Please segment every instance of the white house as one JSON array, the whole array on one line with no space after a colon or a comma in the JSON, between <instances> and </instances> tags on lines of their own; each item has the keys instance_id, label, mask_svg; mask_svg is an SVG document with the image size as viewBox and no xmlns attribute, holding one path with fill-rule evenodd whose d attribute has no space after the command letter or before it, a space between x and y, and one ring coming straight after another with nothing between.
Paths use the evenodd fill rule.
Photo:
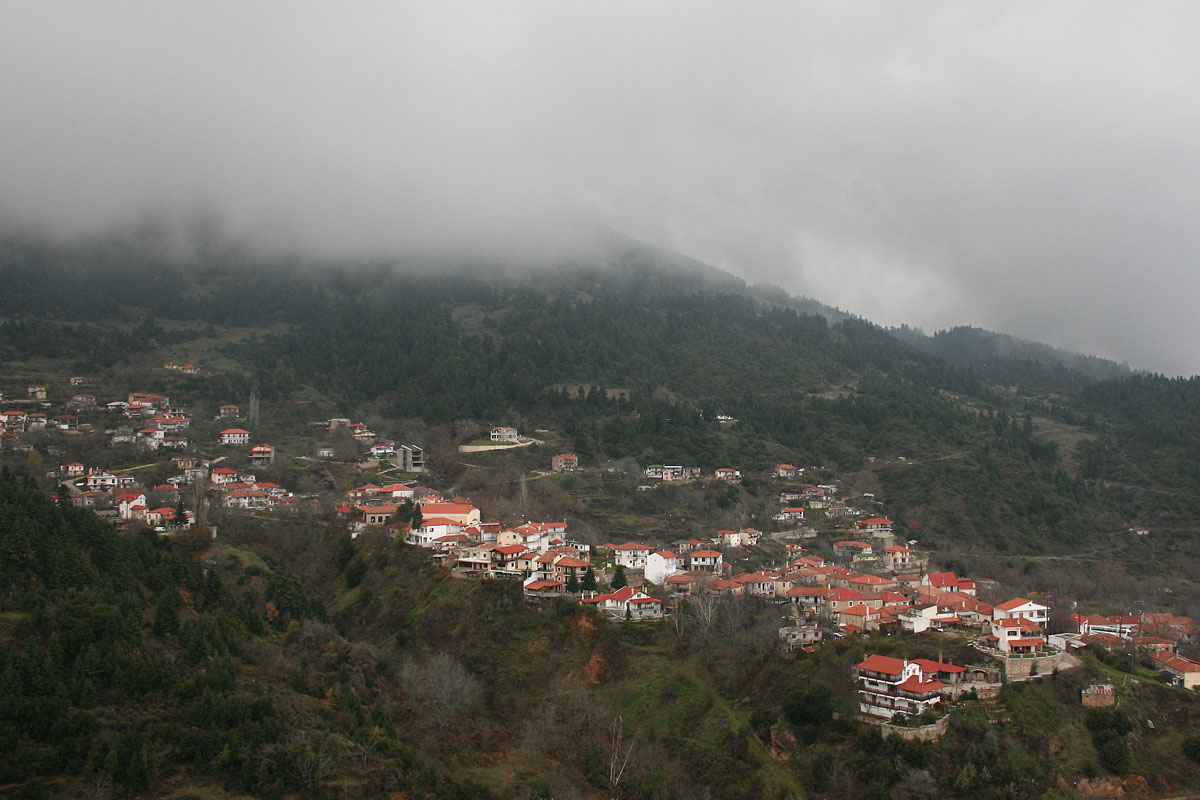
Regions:
<instances>
[{"instance_id":1,"label":"white house","mask_svg":"<svg viewBox=\"0 0 1200 800\"><path fill-rule=\"evenodd\" d=\"M614 559L617 564L627 569L644 569L650 555L653 551L651 547L631 542L619 545L606 544L614 553Z\"/></svg>"},{"instance_id":2,"label":"white house","mask_svg":"<svg viewBox=\"0 0 1200 800\"><path fill-rule=\"evenodd\" d=\"M678 555L669 551L658 551L650 554L647 558L645 568L645 579L655 585L664 585L667 579L677 573L682 565L683 559Z\"/></svg>"},{"instance_id":3,"label":"white house","mask_svg":"<svg viewBox=\"0 0 1200 800\"><path fill-rule=\"evenodd\" d=\"M930 629L933 619L937 616L939 609L938 604L933 602L924 602L905 610L898 614L898 619L902 631L910 633L921 633Z\"/></svg>"},{"instance_id":4,"label":"white house","mask_svg":"<svg viewBox=\"0 0 1200 800\"><path fill-rule=\"evenodd\" d=\"M145 494L141 493L127 493L119 495L115 498L119 515L121 519L128 520L136 516L134 509L139 508L144 512L147 507L147 498Z\"/></svg>"},{"instance_id":5,"label":"white house","mask_svg":"<svg viewBox=\"0 0 1200 800\"><path fill-rule=\"evenodd\" d=\"M721 571L723 564L723 556L721 552L710 550L696 550L688 554L688 569L692 571L702 571L716 573Z\"/></svg>"},{"instance_id":6,"label":"white house","mask_svg":"<svg viewBox=\"0 0 1200 800\"><path fill-rule=\"evenodd\" d=\"M873 654L856 667L856 674L859 684L860 712L890 718L899 713L915 716L939 703L945 684L935 678L927 679L921 663ZM928 661L932 674L941 674L944 669L964 671L960 668Z\"/></svg>"},{"instance_id":7,"label":"white house","mask_svg":"<svg viewBox=\"0 0 1200 800\"><path fill-rule=\"evenodd\" d=\"M740 531L724 530L720 530L719 535L722 548L738 548L747 543L744 540L743 535Z\"/></svg>"},{"instance_id":8,"label":"white house","mask_svg":"<svg viewBox=\"0 0 1200 800\"><path fill-rule=\"evenodd\" d=\"M239 477L237 470L226 467L219 467L212 470L209 475L211 482L217 486L221 486L238 482Z\"/></svg>"},{"instance_id":9,"label":"white house","mask_svg":"<svg viewBox=\"0 0 1200 800\"><path fill-rule=\"evenodd\" d=\"M433 547L438 538L460 533L462 528L461 524L452 519L436 517L423 519L420 527L412 529L405 534L405 541L410 544L428 548Z\"/></svg>"},{"instance_id":10,"label":"white house","mask_svg":"<svg viewBox=\"0 0 1200 800\"><path fill-rule=\"evenodd\" d=\"M627 586L615 592L583 599L581 603L599 606L601 610L618 617L636 620L660 618L663 612L662 601L642 591Z\"/></svg>"},{"instance_id":11,"label":"white house","mask_svg":"<svg viewBox=\"0 0 1200 800\"><path fill-rule=\"evenodd\" d=\"M86 479L86 486L89 491L103 491L115 488L118 484L118 480L116 476L109 472L103 471L93 471Z\"/></svg>"},{"instance_id":12,"label":"white house","mask_svg":"<svg viewBox=\"0 0 1200 800\"><path fill-rule=\"evenodd\" d=\"M986 639L1004 653L1025 653L1036 652L1047 644L1042 627L1033 621L1018 617L1009 617L994 620L991 625L991 635Z\"/></svg>"},{"instance_id":13,"label":"white house","mask_svg":"<svg viewBox=\"0 0 1200 800\"><path fill-rule=\"evenodd\" d=\"M251 435L250 432L243 429L234 428L223 430L220 434L220 443L223 445L234 445L249 444Z\"/></svg>"},{"instance_id":14,"label":"white house","mask_svg":"<svg viewBox=\"0 0 1200 800\"><path fill-rule=\"evenodd\" d=\"M1048 620L1048 607L1026 599L1018 597L995 606L993 610L993 620L999 620L1017 618L1025 619L1035 623L1044 630Z\"/></svg>"},{"instance_id":15,"label":"white house","mask_svg":"<svg viewBox=\"0 0 1200 800\"><path fill-rule=\"evenodd\" d=\"M519 435L517 429L511 427L501 426L491 428L490 435L490 440L494 442L499 442L518 441Z\"/></svg>"},{"instance_id":16,"label":"white house","mask_svg":"<svg viewBox=\"0 0 1200 800\"><path fill-rule=\"evenodd\" d=\"M776 521L783 522L803 522L805 519L805 510L803 507L789 506L784 508L772 518Z\"/></svg>"}]
</instances>

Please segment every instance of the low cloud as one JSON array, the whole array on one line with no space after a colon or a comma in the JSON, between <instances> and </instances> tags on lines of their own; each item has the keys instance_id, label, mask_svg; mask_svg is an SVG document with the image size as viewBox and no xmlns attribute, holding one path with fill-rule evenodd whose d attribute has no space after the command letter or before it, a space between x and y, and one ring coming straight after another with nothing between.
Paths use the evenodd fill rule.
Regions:
<instances>
[{"instance_id":1,"label":"low cloud","mask_svg":"<svg viewBox=\"0 0 1200 800\"><path fill-rule=\"evenodd\" d=\"M10 68L0 72L1 117L0 210L10 220L70 233L123 224L146 213L216 214L235 232L274 245L345 257L397 252L553 258L569 251L578 220L591 220L721 266L751 281L768 281L883 322L926 327L976 324L1173 373L1200 373L1189 307L1200 294L1200 229L1188 218L1200 168L1200 100L1192 90L1200 65L1192 40L1200 11L1185 3L1137 7L1108 3L914 4L517 3L169 4L146 2L11 4L0 38Z\"/></svg>"}]
</instances>

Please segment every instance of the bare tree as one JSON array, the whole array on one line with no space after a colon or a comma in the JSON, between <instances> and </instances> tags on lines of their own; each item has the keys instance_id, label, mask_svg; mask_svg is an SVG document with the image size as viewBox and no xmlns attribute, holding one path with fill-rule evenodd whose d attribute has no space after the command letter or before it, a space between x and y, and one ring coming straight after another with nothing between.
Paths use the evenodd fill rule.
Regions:
<instances>
[{"instance_id":1,"label":"bare tree","mask_svg":"<svg viewBox=\"0 0 1200 800\"><path fill-rule=\"evenodd\" d=\"M682 639L686 629L686 624L687 618L685 614L684 601L677 601L676 607L673 612L666 617L669 627L675 634L678 638Z\"/></svg>"},{"instance_id":2,"label":"bare tree","mask_svg":"<svg viewBox=\"0 0 1200 800\"><path fill-rule=\"evenodd\" d=\"M702 639L707 640L709 634L719 615L720 605L718 598L703 591L699 594L690 605L690 613L696 624L697 629Z\"/></svg>"},{"instance_id":3,"label":"bare tree","mask_svg":"<svg viewBox=\"0 0 1200 800\"><path fill-rule=\"evenodd\" d=\"M623 718L618 715L614 720L610 729L608 755L608 765L607 776L614 800L620 797L620 784L626 772L631 756L636 745L636 737L632 738L626 746L623 733Z\"/></svg>"},{"instance_id":4,"label":"bare tree","mask_svg":"<svg viewBox=\"0 0 1200 800\"><path fill-rule=\"evenodd\" d=\"M481 701L482 691L478 680L466 670L454 656L448 653L438 653L418 663L411 659L405 659L401 664L398 677L399 686L409 697L411 702L431 717L435 725L441 730L452 727L458 719L467 718Z\"/></svg>"},{"instance_id":5,"label":"bare tree","mask_svg":"<svg viewBox=\"0 0 1200 800\"><path fill-rule=\"evenodd\" d=\"M101 772L97 772L83 780L79 790L81 798L85 800L106 800L110 796L111 784L111 779L108 774Z\"/></svg>"}]
</instances>

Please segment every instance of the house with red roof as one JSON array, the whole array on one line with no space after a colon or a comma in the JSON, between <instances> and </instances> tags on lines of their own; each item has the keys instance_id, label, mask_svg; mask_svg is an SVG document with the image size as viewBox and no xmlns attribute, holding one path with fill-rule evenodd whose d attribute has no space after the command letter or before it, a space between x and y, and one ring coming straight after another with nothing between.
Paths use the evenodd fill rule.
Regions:
<instances>
[{"instance_id":1,"label":"house with red roof","mask_svg":"<svg viewBox=\"0 0 1200 800\"><path fill-rule=\"evenodd\" d=\"M1040 629L1044 630L1048 620L1049 607L1027 599L1018 597L997 605L993 608L993 620L999 620L1019 618L1035 623Z\"/></svg>"},{"instance_id":2,"label":"house with red roof","mask_svg":"<svg viewBox=\"0 0 1200 800\"><path fill-rule=\"evenodd\" d=\"M143 493L128 492L119 494L114 497L114 502L121 519L128 520L138 517L144 517L144 513L147 508L147 496ZM140 509L141 514L137 513L136 509Z\"/></svg>"},{"instance_id":3,"label":"house with red roof","mask_svg":"<svg viewBox=\"0 0 1200 800\"><path fill-rule=\"evenodd\" d=\"M118 478L110 472L99 470L95 470L88 475L85 481L88 490L93 491L102 491L116 488L119 482Z\"/></svg>"},{"instance_id":4,"label":"house with red roof","mask_svg":"<svg viewBox=\"0 0 1200 800\"><path fill-rule=\"evenodd\" d=\"M588 559L579 557L578 552L566 547L562 552L545 554L538 559L541 560L548 559L548 563L544 563L540 568L543 573L568 583L571 578L582 579L591 565Z\"/></svg>"},{"instance_id":5,"label":"house with red roof","mask_svg":"<svg viewBox=\"0 0 1200 800\"><path fill-rule=\"evenodd\" d=\"M478 525L481 521L481 514L479 509L470 503L460 502L445 503L441 502L429 502L421 504L422 515L434 517L442 517L454 520L463 526Z\"/></svg>"},{"instance_id":6,"label":"house with red roof","mask_svg":"<svg viewBox=\"0 0 1200 800\"><path fill-rule=\"evenodd\" d=\"M795 465L789 464L778 464L775 468L773 474L776 479L791 479L797 477L799 473L798 469Z\"/></svg>"},{"instance_id":7,"label":"house with red roof","mask_svg":"<svg viewBox=\"0 0 1200 800\"><path fill-rule=\"evenodd\" d=\"M866 603L876 608L882 607L883 603L877 598L870 598L865 594L855 590L840 588L829 590L824 598L824 609L827 614L835 618L842 611L854 605Z\"/></svg>"},{"instance_id":8,"label":"house with red roof","mask_svg":"<svg viewBox=\"0 0 1200 800\"><path fill-rule=\"evenodd\" d=\"M704 593L712 595L726 597L744 596L746 592L745 585L734 580L728 579L715 579L706 584Z\"/></svg>"},{"instance_id":9,"label":"house with red roof","mask_svg":"<svg viewBox=\"0 0 1200 800\"><path fill-rule=\"evenodd\" d=\"M714 573L720 573L723 568L723 554L718 551L704 549L693 551L687 554L687 570L692 571L700 571Z\"/></svg>"},{"instance_id":10,"label":"house with red roof","mask_svg":"<svg viewBox=\"0 0 1200 800\"><path fill-rule=\"evenodd\" d=\"M544 580L532 576L525 581L523 588L523 594L527 601L537 603L563 597L565 593L565 582L558 580Z\"/></svg>"},{"instance_id":11,"label":"house with red roof","mask_svg":"<svg viewBox=\"0 0 1200 800\"><path fill-rule=\"evenodd\" d=\"M644 569L649 557L654 550L650 546L631 542L627 542L620 545L615 545L608 543L604 546L613 551L615 563L627 569Z\"/></svg>"},{"instance_id":12,"label":"house with red roof","mask_svg":"<svg viewBox=\"0 0 1200 800\"><path fill-rule=\"evenodd\" d=\"M942 674L960 674L963 669L935 662L920 663L876 654L872 654L857 666L855 672L859 688L860 712L889 719L898 714L916 716L940 703L946 684L935 676Z\"/></svg>"},{"instance_id":13,"label":"house with red roof","mask_svg":"<svg viewBox=\"0 0 1200 800\"><path fill-rule=\"evenodd\" d=\"M908 547L900 545L894 545L885 549L883 556L883 564L884 568L890 571L897 572L908 569L912 563L913 557L912 551Z\"/></svg>"},{"instance_id":14,"label":"house with red roof","mask_svg":"<svg viewBox=\"0 0 1200 800\"><path fill-rule=\"evenodd\" d=\"M780 522L803 522L805 519L805 508L797 506L785 506L778 514L774 515L773 520Z\"/></svg>"},{"instance_id":15,"label":"house with red roof","mask_svg":"<svg viewBox=\"0 0 1200 800\"><path fill-rule=\"evenodd\" d=\"M519 436L517 429L505 426L498 426L492 428L490 432L490 440L494 442L518 442Z\"/></svg>"},{"instance_id":16,"label":"house with red roof","mask_svg":"<svg viewBox=\"0 0 1200 800\"><path fill-rule=\"evenodd\" d=\"M165 410L169 408L169 397L162 395L133 392L128 394L127 399L127 405L132 406L136 404L156 409Z\"/></svg>"},{"instance_id":17,"label":"house with red roof","mask_svg":"<svg viewBox=\"0 0 1200 800\"><path fill-rule=\"evenodd\" d=\"M252 446L249 452L248 459L251 464L260 466L273 463L275 456L275 449L273 445L261 443Z\"/></svg>"},{"instance_id":18,"label":"house with red roof","mask_svg":"<svg viewBox=\"0 0 1200 800\"><path fill-rule=\"evenodd\" d=\"M974 595L977 591L973 580L969 578L962 578L951 572L930 572L922 576L920 585L937 590L929 594L934 595L942 592L953 591Z\"/></svg>"},{"instance_id":19,"label":"house with red roof","mask_svg":"<svg viewBox=\"0 0 1200 800\"><path fill-rule=\"evenodd\" d=\"M250 443L251 435L249 431L238 428L232 428L221 431L220 436L220 443L223 445L241 445Z\"/></svg>"},{"instance_id":20,"label":"house with red roof","mask_svg":"<svg viewBox=\"0 0 1200 800\"><path fill-rule=\"evenodd\" d=\"M879 517L857 521L855 524L857 529L862 532L874 534L879 533L891 534L894 524L890 519Z\"/></svg>"},{"instance_id":21,"label":"house with red roof","mask_svg":"<svg viewBox=\"0 0 1200 800\"><path fill-rule=\"evenodd\" d=\"M1191 660L1171 653L1163 652L1153 652L1149 656L1155 667L1169 675L1175 686L1187 689L1194 689L1200 686L1200 663Z\"/></svg>"},{"instance_id":22,"label":"house with red roof","mask_svg":"<svg viewBox=\"0 0 1200 800\"><path fill-rule=\"evenodd\" d=\"M574 472L579 470L579 464L577 455L566 453L562 453L551 457L551 469L555 472Z\"/></svg>"},{"instance_id":23,"label":"house with red roof","mask_svg":"<svg viewBox=\"0 0 1200 800\"><path fill-rule=\"evenodd\" d=\"M1046 646L1046 639L1042 627L1033 621L1020 617L1008 617L994 620L991 624L991 633L984 639L1003 653L1021 654L1038 652Z\"/></svg>"},{"instance_id":24,"label":"house with red roof","mask_svg":"<svg viewBox=\"0 0 1200 800\"><path fill-rule=\"evenodd\" d=\"M628 586L611 593L596 595L581 599L582 604L595 606L607 613L617 617L638 620L661 618L663 611L662 601L644 592Z\"/></svg>"},{"instance_id":25,"label":"house with red roof","mask_svg":"<svg viewBox=\"0 0 1200 800\"><path fill-rule=\"evenodd\" d=\"M747 593L755 597L771 599L775 598L777 594L777 587L780 576L775 572L760 571L753 573L743 573L732 576L731 580L744 586Z\"/></svg>"},{"instance_id":26,"label":"house with red roof","mask_svg":"<svg viewBox=\"0 0 1200 800\"><path fill-rule=\"evenodd\" d=\"M836 622L839 627L856 631L878 630L880 622L882 609L875 609L863 603L848 606L836 614Z\"/></svg>"},{"instance_id":27,"label":"house with red roof","mask_svg":"<svg viewBox=\"0 0 1200 800\"><path fill-rule=\"evenodd\" d=\"M434 547L436 540L442 537L461 533L463 526L458 520L445 517L429 516L423 516L420 527L410 528L405 534L404 541L409 544L429 548ZM386 512L389 518L394 515L399 508L399 504L385 504L378 506L368 506L368 515ZM517 545L514 552L518 553L525 552L527 548Z\"/></svg>"},{"instance_id":28,"label":"house with red roof","mask_svg":"<svg viewBox=\"0 0 1200 800\"><path fill-rule=\"evenodd\" d=\"M227 467L218 467L211 470L209 474L209 478L212 483L218 486L223 486L238 482L238 474L237 470Z\"/></svg>"},{"instance_id":29,"label":"house with red roof","mask_svg":"<svg viewBox=\"0 0 1200 800\"><path fill-rule=\"evenodd\" d=\"M806 613L817 614L823 610L826 598L831 590L825 587L809 586L799 586L788 589L785 594L788 600Z\"/></svg>"},{"instance_id":30,"label":"house with red roof","mask_svg":"<svg viewBox=\"0 0 1200 800\"><path fill-rule=\"evenodd\" d=\"M894 580L871 574L853 574L844 578L845 587L861 591L876 592L882 592L897 589L898 585Z\"/></svg>"}]
</instances>

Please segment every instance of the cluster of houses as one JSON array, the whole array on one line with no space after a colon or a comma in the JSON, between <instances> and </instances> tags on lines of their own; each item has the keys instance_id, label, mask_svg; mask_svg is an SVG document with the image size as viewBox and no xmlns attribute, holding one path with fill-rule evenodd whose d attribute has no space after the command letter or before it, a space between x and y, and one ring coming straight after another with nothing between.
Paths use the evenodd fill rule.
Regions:
<instances>
[{"instance_id":1,"label":"cluster of houses","mask_svg":"<svg viewBox=\"0 0 1200 800\"><path fill-rule=\"evenodd\" d=\"M1194 643L1200 639L1200 626L1190 617L1161 613L1110 615L1072 613L1067 619L1068 633L1060 638L1071 649L1085 647L1102 650L1129 650L1144 654L1162 672L1168 674L1175 685L1190 689L1200 687L1200 664L1176 653L1178 645Z\"/></svg>"},{"instance_id":2,"label":"cluster of houses","mask_svg":"<svg viewBox=\"0 0 1200 800\"><path fill-rule=\"evenodd\" d=\"M201 370L199 366L189 363L181 365L175 362L167 362L163 364L163 369L167 370L178 371L184 374L192 374L190 375L200 374Z\"/></svg>"},{"instance_id":3,"label":"cluster of houses","mask_svg":"<svg viewBox=\"0 0 1200 800\"><path fill-rule=\"evenodd\" d=\"M253 474L181 453L171 459L181 472L160 486L144 487L135 477L96 467L90 469L80 462L63 463L48 474L67 484L71 503L93 510L117 523L138 521L164 532L190 526L195 519L189 510L184 518L178 518L180 487L199 483L225 507L241 509L296 508L302 500L276 484L257 480ZM131 391L122 399L101 405L94 394L79 391L67 402L68 407L117 413L137 424L111 434L111 444L133 444L140 449L185 451L190 443L187 434L193 422L186 410L172 405L168 395ZM4 434L18 437L26 431L52 427L67 431L86 431L92 428L68 413L48 420L43 412L10 408L0 414ZM275 447L261 442L250 447L247 458L252 466L267 466L275 461ZM251 434L242 428L221 430L219 441L225 445L250 445ZM238 418L240 408L233 404L221 405L218 418ZM29 399L41 401L47 397L45 386L29 386ZM85 385L84 377L71 378L73 388ZM168 366L186 371L195 367Z\"/></svg>"},{"instance_id":4,"label":"cluster of houses","mask_svg":"<svg viewBox=\"0 0 1200 800\"><path fill-rule=\"evenodd\" d=\"M56 474L67 486L69 493L67 499L75 506L94 510L100 516L116 523L138 521L163 532L188 527L195 523L192 511L185 511L181 519L178 514L180 494L177 484L165 484L147 488L131 475L125 474L118 475L102 469L87 470L83 463L73 462L59 466Z\"/></svg>"},{"instance_id":5,"label":"cluster of houses","mask_svg":"<svg viewBox=\"0 0 1200 800\"><path fill-rule=\"evenodd\" d=\"M687 467L680 465L668 465L654 464L647 467L644 472L645 476L650 479L660 480L665 482L697 479L701 477L701 469L697 467ZM728 467L714 469L712 478L732 483L738 482L743 478L740 470Z\"/></svg>"}]
</instances>

